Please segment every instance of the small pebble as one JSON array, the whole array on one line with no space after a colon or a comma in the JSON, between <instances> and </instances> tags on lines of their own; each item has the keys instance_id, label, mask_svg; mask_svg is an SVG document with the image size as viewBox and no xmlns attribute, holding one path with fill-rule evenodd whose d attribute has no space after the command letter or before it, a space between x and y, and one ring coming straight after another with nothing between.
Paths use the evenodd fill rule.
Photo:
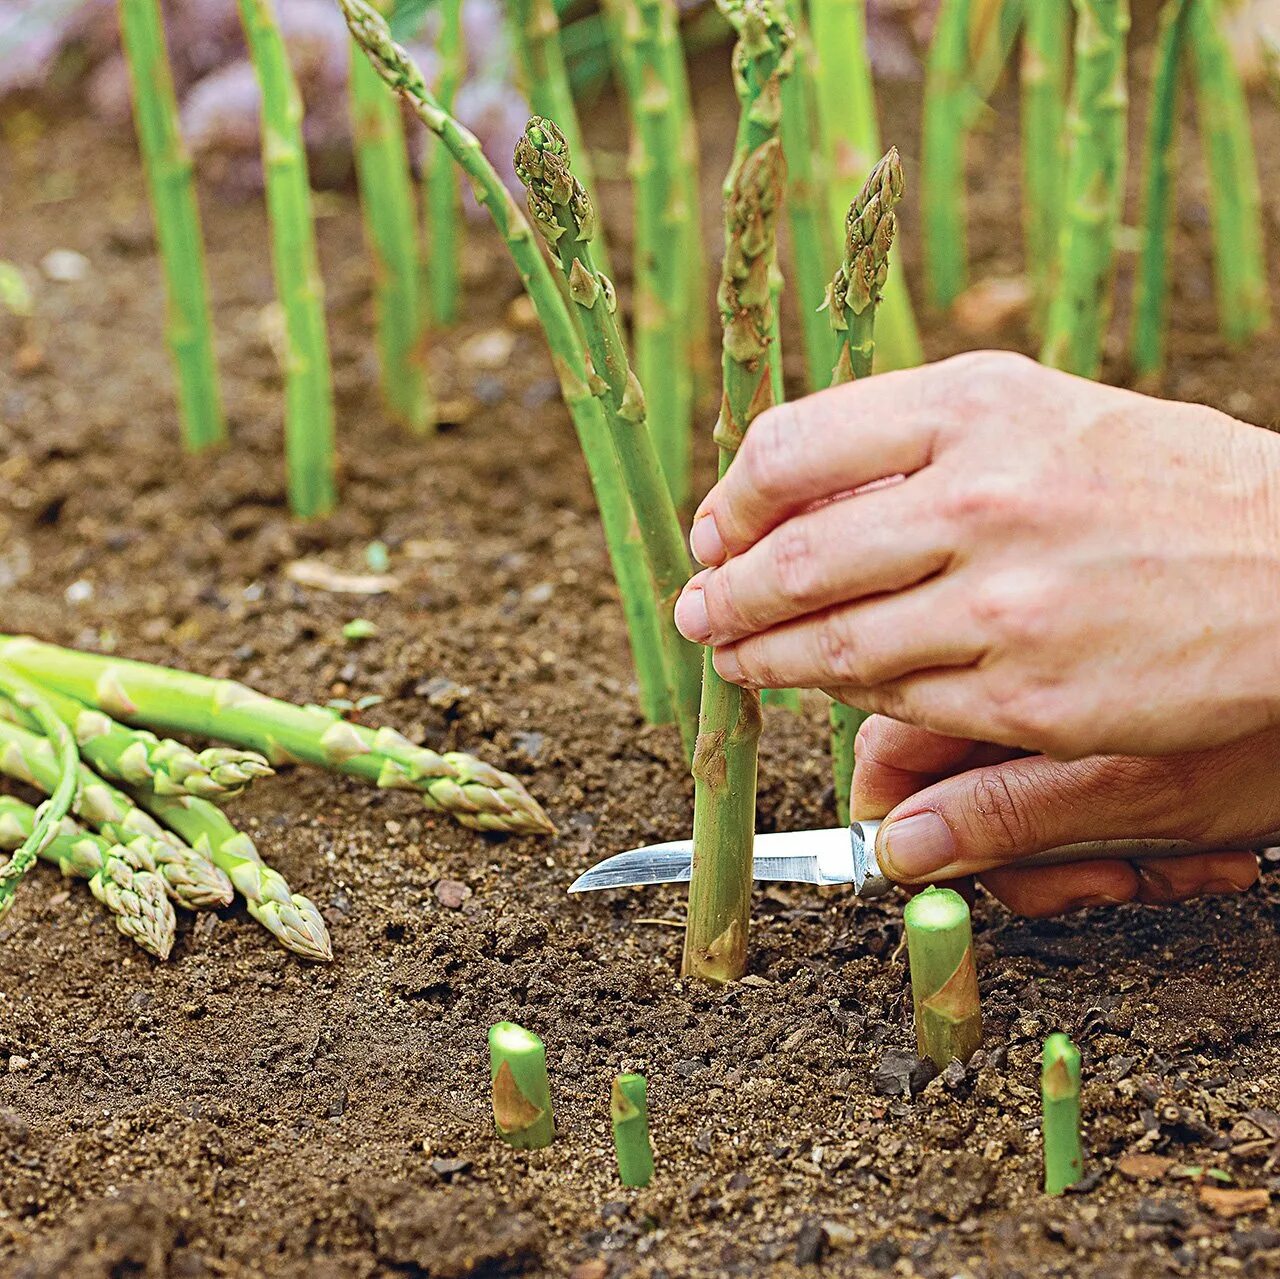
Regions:
<instances>
[{"instance_id":1,"label":"small pebble","mask_svg":"<svg viewBox=\"0 0 1280 1279\"><path fill-rule=\"evenodd\" d=\"M10 1073L16 1073L27 1069L30 1065L30 1058L15 1054L9 1057L8 1062L8 1069Z\"/></svg>"},{"instance_id":2,"label":"small pebble","mask_svg":"<svg viewBox=\"0 0 1280 1279\"><path fill-rule=\"evenodd\" d=\"M800 1265L813 1265L821 1261L827 1250L828 1238L826 1230L817 1222L807 1222L799 1232L796 1239L795 1264Z\"/></svg>"},{"instance_id":3,"label":"small pebble","mask_svg":"<svg viewBox=\"0 0 1280 1279\"><path fill-rule=\"evenodd\" d=\"M41 259L40 266L45 277L54 283L71 283L81 281L89 274L90 262L86 256L74 250L66 249L56 249L50 251Z\"/></svg>"},{"instance_id":4,"label":"small pebble","mask_svg":"<svg viewBox=\"0 0 1280 1279\"><path fill-rule=\"evenodd\" d=\"M443 879L435 886L435 894L441 905L449 909L458 909L473 895L471 890L467 885L455 880Z\"/></svg>"}]
</instances>

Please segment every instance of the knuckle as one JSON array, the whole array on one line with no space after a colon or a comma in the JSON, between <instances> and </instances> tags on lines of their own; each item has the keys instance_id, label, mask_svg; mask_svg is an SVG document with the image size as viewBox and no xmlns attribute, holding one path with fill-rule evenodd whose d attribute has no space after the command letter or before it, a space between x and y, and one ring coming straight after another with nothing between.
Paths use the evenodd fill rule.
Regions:
<instances>
[{"instance_id":1,"label":"knuckle","mask_svg":"<svg viewBox=\"0 0 1280 1279\"><path fill-rule=\"evenodd\" d=\"M1056 612L1055 592L1044 574L1020 570L991 575L976 588L970 602L973 617L983 631L1011 646L1041 645L1048 635Z\"/></svg>"},{"instance_id":2,"label":"knuckle","mask_svg":"<svg viewBox=\"0 0 1280 1279\"><path fill-rule=\"evenodd\" d=\"M785 403L772 409L752 425L741 448L741 457L745 478L752 490L768 498L784 497L791 488L791 478L800 455L800 429L798 417L793 406Z\"/></svg>"},{"instance_id":3,"label":"knuckle","mask_svg":"<svg viewBox=\"0 0 1280 1279\"><path fill-rule=\"evenodd\" d=\"M831 677L830 682L865 687L869 682L866 667L859 650L852 626L846 614L834 611L817 622L815 636L819 658L823 672Z\"/></svg>"},{"instance_id":4,"label":"knuckle","mask_svg":"<svg viewBox=\"0 0 1280 1279\"><path fill-rule=\"evenodd\" d=\"M1036 509L1035 500L1026 481L1013 473L985 470L971 476L962 477L954 484L944 500L944 510L951 520L961 525L1004 526L1032 522Z\"/></svg>"},{"instance_id":5,"label":"knuckle","mask_svg":"<svg viewBox=\"0 0 1280 1279\"><path fill-rule=\"evenodd\" d=\"M1003 680L994 683L988 695L990 712L1002 743L1047 753L1057 758L1076 754L1067 716L1070 709L1060 688L1053 684Z\"/></svg>"},{"instance_id":6,"label":"knuckle","mask_svg":"<svg viewBox=\"0 0 1280 1279\"><path fill-rule=\"evenodd\" d=\"M814 598L817 586L816 571L819 558L815 553L810 537L798 521L792 521L778 530L773 537L772 555L778 588L783 598L792 605L805 605Z\"/></svg>"},{"instance_id":7,"label":"knuckle","mask_svg":"<svg viewBox=\"0 0 1280 1279\"><path fill-rule=\"evenodd\" d=\"M713 634L724 635L738 632L749 625L749 619L744 616L734 563L731 559L722 569L709 573L705 581L703 592L709 620Z\"/></svg>"},{"instance_id":8,"label":"knuckle","mask_svg":"<svg viewBox=\"0 0 1280 1279\"><path fill-rule=\"evenodd\" d=\"M1021 795L1008 770L997 768L981 772L975 777L973 795L974 809L981 821L985 835L995 853L1002 856L1012 856L1028 849L1034 841L1034 830Z\"/></svg>"}]
</instances>

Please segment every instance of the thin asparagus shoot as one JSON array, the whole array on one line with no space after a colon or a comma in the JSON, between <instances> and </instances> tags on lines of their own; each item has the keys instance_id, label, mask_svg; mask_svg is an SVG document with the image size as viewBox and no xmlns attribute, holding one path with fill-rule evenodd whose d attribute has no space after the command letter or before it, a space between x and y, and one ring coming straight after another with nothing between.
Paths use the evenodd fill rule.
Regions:
<instances>
[{"instance_id":1,"label":"thin asparagus shoot","mask_svg":"<svg viewBox=\"0 0 1280 1279\"><path fill-rule=\"evenodd\" d=\"M1078 1049L1067 1035L1059 1032L1050 1035L1044 1044L1042 1064L1042 1096L1044 1164L1044 1192L1049 1195L1059 1195L1083 1178L1083 1152L1081 1134L1081 1057Z\"/></svg>"},{"instance_id":2,"label":"thin asparagus shoot","mask_svg":"<svg viewBox=\"0 0 1280 1279\"><path fill-rule=\"evenodd\" d=\"M135 123L157 231L167 295L166 333L178 383L179 418L185 447L193 454L223 441L227 434L218 381L203 243L191 161L179 131L178 110L158 0L119 0L122 41L131 84Z\"/></svg>"},{"instance_id":3,"label":"thin asparagus shoot","mask_svg":"<svg viewBox=\"0 0 1280 1279\"><path fill-rule=\"evenodd\" d=\"M892 147L871 173L846 215L845 257L827 291L826 305L837 342L835 365L829 378L832 386L867 377L873 370L877 311L889 273L889 254L896 232L895 209L903 193L905 180L898 151ZM846 826L850 820L850 800L857 732L867 713L835 701L830 707L831 747L834 789L839 821Z\"/></svg>"},{"instance_id":4,"label":"thin asparagus shoot","mask_svg":"<svg viewBox=\"0 0 1280 1279\"><path fill-rule=\"evenodd\" d=\"M290 509L304 519L331 513L336 500L332 379L302 123L301 99L270 0L236 0L261 93L264 171L276 287L284 315L286 353L284 358L286 463Z\"/></svg>"},{"instance_id":5,"label":"thin asparagus shoot","mask_svg":"<svg viewBox=\"0 0 1280 1279\"><path fill-rule=\"evenodd\" d=\"M544 1044L538 1036L511 1022L500 1022L491 1027L488 1033L490 1055L493 1111L497 1133L503 1141L517 1149L540 1149L552 1144L555 1131Z\"/></svg>"},{"instance_id":6,"label":"thin asparagus shoot","mask_svg":"<svg viewBox=\"0 0 1280 1279\"><path fill-rule=\"evenodd\" d=\"M439 327L450 327L457 321L460 287L460 243L463 227L460 212L460 192L457 169L449 152L434 136L429 136L425 169L427 240L427 288L432 322ZM441 0L439 33L436 41L437 65L436 95L445 111L452 111L455 98L465 76L466 54L461 16L462 0Z\"/></svg>"},{"instance_id":7,"label":"thin asparagus shoot","mask_svg":"<svg viewBox=\"0 0 1280 1279\"><path fill-rule=\"evenodd\" d=\"M602 520L606 542L618 584L641 689L641 707L652 722L665 722L670 713L656 599L643 540L604 419L603 407L590 388L584 347L556 282L526 220L472 133L461 126L430 92L419 69L391 36L384 19L363 0L338 0L351 31L380 75L408 104L470 180L507 247L546 337L565 403L575 427Z\"/></svg>"},{"instance_id":8,"label":"thin asparagus shoot","mask_svg":"<svg viewBox=\"0 0 1280 1279\"><path fill-rule=\"evenodd\" d=\"M956 891L931 886L908 901L904 911L918 1050L942 1071L953 1059L966 1063L981 1044L982 1026L976 970L974 962L969 907Z\"/></svg>"},{"instance_id":9,"label":"thin asparagus shoot","mask_svg":"<svg viewBox=\"0 0 1280 1279\"><path fill-rule=\"evenodd\" d=\"M86 879L92 894L114 918L118 932L158 958L167 960L172 948L177 924L161 878L141 866L127 848L80 829L70 818L64 818L54 838L40 850L39 857L57 866L64 876ZM32 835L37 819L37 810L13 797L0 795L0 850L13 851Z\"/></svg>"},{"instance_id":10,"label":"thin asparagus shoot","mask_svg":"<svg viewBox=\"0 0 1280 1279\"><path fill-rule=\"evenodd\" d=\"M392 418L420 435L433 426L433 412L425 370L425 312L421 296L417 218L404 131L399 105L357 46L352 45L350 88L356 167L366 239L372 260L376 332L383 397Z\"/></svg>"},{"instance_id":11,"label":"thin asparagus shoot","mask_svg":"<svg viewBox=\"0 0 1280 1279\"><path fill-rule=\"evenodd\" d=\"M619 1074L614 1080L611 1093L610 1112L620 1181L624 1186L639 1188L649 1185L654 1171L654 1162L649 1130L646 1078L639 1074Z\"/></svg>"}]
</instances>

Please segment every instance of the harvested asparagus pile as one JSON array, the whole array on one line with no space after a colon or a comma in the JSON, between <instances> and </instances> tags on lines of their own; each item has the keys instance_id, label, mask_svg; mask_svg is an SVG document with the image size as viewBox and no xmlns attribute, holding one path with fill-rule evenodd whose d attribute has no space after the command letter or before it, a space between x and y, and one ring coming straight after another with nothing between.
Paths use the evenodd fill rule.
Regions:
<instances>
[{"instance_id":1,"label":"harvested asparagus pile","mask_svg":"<svg viewBox=\"0 0 1280 1279\"><path fill-rule=\"evenodd\" d=\"M68 876L84 878L124 935L161 959L168 957L175 936L174 906L189 910L217 909L242 896L249 914L290 950L313 961L333 958L328 932L317 907L264 862L252 840L220 808L283 763L309 763L364 779L381 789L416 790L429 810L444 812L470 828L524 834L552 834L553 824L518 779L462 752L436 753L387 728L374 730L350 723L328 709L275 700L239 684L138 662L64 649L25 637L0 636L0 775L50 798L37 809L15 796L0 795L0 848L12 855L0 871L0 916L8 910L18 883L37 857L54 863ZM172 732L212 738L227 744L199 750L158 734Z\"/></svg>"}]
</instances>

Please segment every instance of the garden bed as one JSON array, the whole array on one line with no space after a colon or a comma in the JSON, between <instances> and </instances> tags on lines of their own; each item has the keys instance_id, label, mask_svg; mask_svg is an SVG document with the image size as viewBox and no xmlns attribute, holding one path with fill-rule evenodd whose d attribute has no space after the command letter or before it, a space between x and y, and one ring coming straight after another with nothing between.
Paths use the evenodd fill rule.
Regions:
<instances>
[{"instance_id":1,"label":"garden bed","mask_svg":"<svg viewBox=\"0 0 1280 1279\"><path fill-rule=\"evenodd\" d=\"M1124 908L1033 924L981 903L974 920L987 1026L986 1051L918 1091L897 902L855 904L848 892L770 888L758 894L750 977L722 993L677 979L683 897L675 889L570 900L565 887L590 862L633 845L687 832L693 796L674 730L642 727L631 690L622 621L580 458L547 361L499 244L486 230L470 232L464 324L437 341L432 358L448 429L417 442L387 423L377 400L367 267L354 197L325 196L319 229L334 349L344 493L338 515L309 527L290 522L284 504L271 282L262 209L203 200L232 448L196 463L180 454L161 328L161 287L137 157L126 132L10 115L2 254L31 269L53 248L84 253L89 273L76 283L40 283L37 324L0 357L0 628L227 675L296 701L382 697L366 714L434 745L465 748L522 776L561 828L555 841L477 837L403 795L308 771L287 771L235 805L270 861L324 910L337 954L332 966L308 966L278 948L238 907L181 924L172 960L156 964L127 946L83 888L39 871L0 928L0 1274L30 1276L642 1275L788 1274L825 1256L826 1273L940 1276L1274 1274L1280 1267L1280 1203L1230 1220L1180 1168L1219 1167L1240 1186L1280 1188L1280 879L1270 874L1248 897L1164 911ZM1264 425L1280 422L1277 341L1236 355L1215 336L1206 216L1199 179L1181 196L1168 395L1201 399ZM511 1016L547 1040L561 1137L541 1153L514 1153L491 1136L485 1030ZM1046 1032L1068 1029L1085 1051L1088 1179L1082 1192L1053 1202L1039 1196L1038 1055ZM769 710L761 756L762 829L833 824L824 713L816 699L801 715ZM1019 271L1016 136L999 128L974 146L973 252L977 279ZM624 1193L615 1181L606 1102L613 1072L631 1067L649 1075L659 1172L650 1190ZM299 585L289 567L306 559L358 574L375 539L387 544L398 590L366 599ZM727 157L735 108L720 59L699 75L709 210ZM1259 105L1257 128L1277 291L1280 115ZM941 321L925 326L930 356L982 343L1029 346L1019 319L984 336ZM916 92L899 92L886 131L914 169ZM375 638L347 644L342 625L359 616L376 623ZM595 113L600 142L622 149L613 110ZM698 448L702 486L710 479L710 406ZM902 247L914 267L916 211L909 199Z\"/></svg>"}]
</instances>

